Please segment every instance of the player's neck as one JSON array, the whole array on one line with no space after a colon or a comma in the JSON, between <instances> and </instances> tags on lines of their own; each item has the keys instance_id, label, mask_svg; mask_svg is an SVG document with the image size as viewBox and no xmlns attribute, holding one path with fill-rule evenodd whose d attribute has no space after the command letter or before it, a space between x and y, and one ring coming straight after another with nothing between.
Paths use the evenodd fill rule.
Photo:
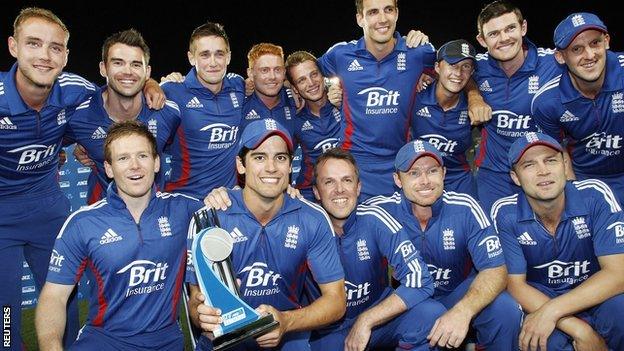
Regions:
<instances>
[{"instance_id":1,"label":"player's neck","mask_svg":"<svg viewBox=\"0 0 624 351\"><path fill-rule=\"evenodd\" d=\"M197 74L197 78L201 85L211 91L215 95L219 93L222 89L223 84L223 80L213 84L205 81L198 76Z\"/></svg>"},{"instance_id":2,"label":"player's neck","mask_svg":"<svg viewBox=\"0 0 624 351\"><path fill-rule=\"evenodd\" d=\"M393 37L390 41L383 43L377 43L370 39L365 39L366 49L379 61L380 61L387 56L394 50L396 39Z\"/></svg>"},{"instance_id":3,"label":"player's neck","mask_svg":"<svg viewBox=\"0 0 624 351\"><path fill-rule=\"evenodd\" d=\"M414 215L417 219L420 225L421 230L425 230L427 226L429 220L431 219L432 215L432 210L431 206L421 206L417 204L413 203L412 204L412 211Z\"/></svg>"},{"instance_id":4,"label":"player's neck","mask_svg":"<svg viewBox=\"0 0 624 351\"><path fill-rule=\"evenodd\" d=\"M284 199L284 193L280 193L279 197L273 198L266 198L260 195L248 187L243 187L243 199L246 206L262 226L264 226L270 222L275 216L283 205Z\"/></svg>"},{"instance_id":5,"label":"player's neck","mask_svg":"<svg viewBox=\"0 0 624 351\"><path fill-rule=\"evenodd\" d=\"M104 108L112 120L118 122L136 119L142 108L143 103L142 98L142 91L132 97L125 97L115 92L108 87L102 94L104 102Z\"/></svg>"},{"instance_id":6,"label":"player's neck","mask_svg":"<svg viewBox=\"0 0 624 351\"><path fill-rule=\"evenodd\" d=\"M600 92L605 81L605 77L606 69L605 69L597 80L590 82L584 80L568 71L571 81L573 85L580 94L589 99L594 99Z\"/></svg>"},{"instance_id":7,"label":"player's neck","mask_svg":"<svg viewBox=\"0 0 624 351\"><path fill-rule=\"evenodd\" d=\"M565 193L562 192L555 200L543 201L529 197L527 199L536 216L551 235L555 234L558 225L565 207Z\"/></svg>"},{"instance_id":8,"label":"player's neck","mask_svg":"<svg viewBox=\"0 0 624 351\"><path fill-rule=\"evenodd\" d=\"M256 93L261 102L266 106L269 110L272 109L279 104L280 100L280 94L278 93L277 95L273 96L268 96L256 91Z\"/></svg>"},{"instance_id":9,"label":"player's neck","mask_svg":"<svg viewBox=\"0 0 624 351\"><path fill-rule=\"evenodd\" d=\"M451 92L442 86L442 83L438 81L436 84L436 93L435 91L436 100L443 111L447 111L457 106L459 99L459 93L455 93Z\"/></svg>"},{"instance_id":10,"label":"player's neck","mask_svg":"<svg viewBox=\"0 0 624 351\"><path fill-rule=\"evenodd\" d=\"M118 193L126 205L127 208L134 219L135 223L139 223L142 214L147 207L149 203L151 196L151 188L146 194L140 197L133 197L121 192Z\"/></svg>"},{"instance_id":11,"label":"player's neck","mask_svg":"<svg viewBox=\"0 0 624 351\"><path fill-rule=\"evenodd\" d=\"M314 116L319 117L321 116L321 109L328 103L328 99L326 94L323 94L323 95L320 99L315 101L309 100L305 100L305 104L307 105L309 110Z\"/></svg>"},{"instance_id":12,"label":"player's neck","mask_svg":"<svg viewBox=\"0 0 624 351\"><path fill-rule=\"evenodd\" d=\"M528 53L528 51L522 48L515 57L510 60L506 61L499 61L499 65L506 75L507 77L511 77L514 74L520 69L523 64Z\"/></svg>"},{"instance_id":13,"label":"player's neck","mask_svg":"<svg viewBox=\"0 0 624 351\"><path fill-rule=\"evenodd\" d=\"M17 90L24 103L31 108L36 111L40 111L45 104L51 92L52 86L42 86L38 85L33 82L28 78L21 73L19 69L18 69L15 77Z\"/></svg>"}]
</instances>

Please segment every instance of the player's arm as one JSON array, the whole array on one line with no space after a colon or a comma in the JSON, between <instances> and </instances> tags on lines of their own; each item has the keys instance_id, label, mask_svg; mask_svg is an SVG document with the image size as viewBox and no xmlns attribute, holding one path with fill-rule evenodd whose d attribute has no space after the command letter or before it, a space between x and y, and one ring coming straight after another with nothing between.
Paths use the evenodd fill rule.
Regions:
<instances>
[{"instance_id":1,"label":"player's arm","mask_svg":"<svg viewBox=\"0 0 624 351\"><path fill-rule=\"evenodd\" d=\"M58 350L63 350L62 343L66 321L66 307L68 299L73 290L75 285L65 285L48 282L46 282L40 294L36 310L35 321L35 325L40 349L45 351Z\"/></svg>"},{"instance_id":2,"label":"player's arm","mask_svg":"<svg viewBox=\"0 0 624 351\"><path fill-rule=\"evenodd\" d=\"M143 91L148 106L153 109L158 110L162 109L164 107L166 99L164 92L158 83L153 79L151 78L146 81Z\"/></svg>"},{"instance_id":3,"label":"player's arm","mask_svg":"<svg viewBox=\"0 0 624 351\"><path fill-rule=\"evenodd\" d=\"M393 319L408 310L408 307L400 297L393 293L383 300L360 315L352 327L345 341L345 350L364 350L370 339L372 329Z\"/></svg>"},{"instance_id":4,"label":"player's arm","mask_svg":"<svg viewBox=\"0 0 624 351\"><path fill-rule=\"evenodd\" d=\"M341 318L345 312L346 308L346 300L344 284L344 279L318 285L321 292L321 296L308 306L298 309L286 311L278 311L274 307L267 305L261 305L256 309L260 312L271 313L275 319L280 323L279 327L268 333L257 338L258 345L263 348L276 347L285 333L292 332L310 330L316 329L329 324Z\"/></svg>"},{"instance_id":5,"label":"player's arm","mask_svg":"<svg viewBox=\"0 0 624 351\"><path fill-rule=\"evenodd\" d=\"M193 324L205 332L212 332L217 329L222 321L221 316L221 310L204 304L205 298L201 292L199 286L194 284L189 284L190 297L189 300L189 315Z\"/></svg>"},{"instance_id":6,"label":"player's arm","mask_svg":"<svg viewBox=\"0 0 624 351\"><path fill-rule=\"evenodd\" d=\"M468 101L469 117L472 125L479 125L483 123L488 122L492 117L492 110L490 106L486 103L481 95L476 83L471 77L464 88Z\"/></svg>"}]
</instances>

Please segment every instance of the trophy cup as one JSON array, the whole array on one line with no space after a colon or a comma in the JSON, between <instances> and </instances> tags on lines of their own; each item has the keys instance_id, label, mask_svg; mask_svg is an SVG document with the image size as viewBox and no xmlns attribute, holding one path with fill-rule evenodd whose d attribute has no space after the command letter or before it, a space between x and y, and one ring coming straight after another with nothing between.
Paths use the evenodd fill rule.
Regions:
<instances>
[{"instance_id":1,"label":"trophy cup","mask_svg":"<svg viewBox=\"0 0 624 351\"><path fill-rule=\"evenodd\" d=\"M210 214L205 210L195 214L196 234L192 247L192 259L200 289L205 298L204 304L221 309L222 322L219 328L213 332L216 338L212 341L214 351L225 350L244 341L249 338L258 336L267 333L279 325L273 318L271 314L261 315L241 299L233 270L230 256L233 248L233 241L228 232L221 228L215 210L211 209Z\"/></svg>"}]
</instances>

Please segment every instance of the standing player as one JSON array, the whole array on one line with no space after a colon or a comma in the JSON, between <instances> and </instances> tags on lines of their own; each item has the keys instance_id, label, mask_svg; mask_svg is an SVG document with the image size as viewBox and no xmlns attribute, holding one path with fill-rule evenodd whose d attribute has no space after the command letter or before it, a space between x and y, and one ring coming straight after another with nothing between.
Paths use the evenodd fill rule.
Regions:
<instances>
[{"instance_id":1,"label":"standing player","mask_svg":"<svg viewBox=\"0 0 624 351\"><path fill-rule=\"evenodd\" d=\"M538 124L543 128L544 132L555 138L567 137L573 171L569 176L580 180L594 178L602 180L611 187L620 202L624 201L624 124L620 121L624 116L624 55L615 53L609 50L610 37L604 24L596 15L589 13L573 13L559 23L554 32L554 41L557 48L555 55L558 62L566 65L567 69L562 74L551 81L535 96L532 105L532 110Z\"/></svg>"},{"instance_id":2,"label":"standing player","mask_svg":"<svg viewBox=\"0 0 624 351\"><path fill-rule=\"evenodd\" d=\"M428 336L431 346L450 347L460 347L471 325L476 330L478 345L488 350L517 350L522 313L517 304L509 294L504 292L507 273L499 240L485 213L473 198L466 194L443 191L445 170L442 157L434 146L421 140L416 140L403 146L396 157L394 180L403 191L387 198L379 197L370 199L370 204L376 204L386 209L396 218L400 218L416 247L421 252L435 283L434 298L444 304L448 311L438 319Z\"/></svg>"},{"instance_id":3,"label":"standing player","mask_svg":"<svg viewBox=\"0 0 624 351\"><path fill-rule=\"evenodd\" d=\"M293 88L305 102L304 107L296 114L294 136L295 143L301 145L302 157L301 166L295 186L306 199L313 201L314 197L312 191L314 164L317 158L326 151L340 145L340 125L342 117L339 110L329 103L324 78L317 65L315 56L305 51L297 51L288 56L286 62L286 74Z\"/></svg>"},{"instance_id":4,"label":"standing player","mask_svg":"<svg viewBox=\"0 0 624 351\"><path fill-rule=\"evenodd\" d=\"M346 151L334 147L319 157L315 165L316 182L314 186L314 193L329 215L335 232L341 259L345 272L347 299L347 311L345 317L339 324L313 332L311 342L312 350L363 350L368 347L372 348L386 346L398 349L429 350L427 335L437 318L445 312L445 307L430 298L434 290L433 282L420 255L413 245L403 227L381 207L365 205L356 206L361 186L354 158ZM394 277L402 283L397 289L391 289L388 280L388 263L392 266Z\"/></svg>"},{"instance_id":5,"label":"standing player","mask_svg":"<svg viewBox=\"0 0 624 351\"><path fill-rule=\"evenodd\" d=\"M208 191L221 186L230 187L236 184L235 160L239 134L242 128L242 119L245 83L241 76L226 72L231 59L231 54L228 36L221 25L217 23L208 22L198 27L192 32L189 42L188 61L193 66L182 83L165 82L162 86L168 97L177 103L182 112L182 120L171 145L167 151L172 157L172 174L165 186L165 191L176 191L202 199Z\"/></svg>"},{"instance_id":6,"label":"standing player","mask_svg":"<svg viewBox=\"0 0 624 351\"><path fill-rule=\"evenodd\" d=\"M184 278L186 258L186 239L191 215L202 206L199 201L181 195L156 192L154 178L160 166L155 138L146 126L134 120L112 125L105 142L105 173L115 180L108 189L106 198L93 205L73 213L64 224L57 238L47 278L37 309L36 324L40 347L44 350L60 350L62 333L65 322L65 303L84 270L89 269L95 278L91 286L90 310L88 320L71 350L180 350L184 348L184 338L177 323L178 303Z\"/></svg>"},{"instance_id":7,"label":"standing player","mask_svg":"<svg viewBox=\"0 0 624 351\"><path fill-rule=\"evenodd\" d=\"M466 193L474 197L476 196L476 187L470 166L466 154L472 146L472 132L468 115L467 95L462 91L470 79L475 67L475 56L476 52L473 46L465 40L460 39L448 42L441 46L437 53L435 68L438 78L434 85L416 95L416 99L411 114L412 137L424 140L435 146L443 157L446 168L444 187L447 191Z\"/></svg>"},{"instance_id":8,"label":"standing player","mask_svg":"<svg viewBox=\"0 0 624 351\"><path fill-rule=\"evenodd\" d=\"M543 133L530 133L513 143L508 154L512 180L523 189L518 194L500 199L492 207L492 217L502 242L508 269L508 289L527 313L520 336L522 350L597 350L620 350L624 349L624 254L624 215L610 188L603 182L593 179L566 183L566 160L563 156L564 150L556 140Z\"/></svg>"},{"instance_id":9,"label":"standing player","mask_svg":"<svg viewBox=\"0 0 624 351\"><path fill-rule=\"evenodd\" d=\"M282 350L309 350L309 331L336 321L345 313L345 295L344 276L338 255L330 222L322 208L305 200L292 199L284 194L288 185L292 159L293 145L288 131L273 119L250 122L241 135L239 154L237 158L237 169L245 183L242 189L227 191L233 205L226 210L218 212L221 227L230 232L234 239L232 258L236 275L241 281L240 291L243 299L261 312L271 313L280 324L278 328L243 345L238 349L253 350L278 346ZM190 265L186 278L191 284L190 313L194 323L206 331L213 331L216 323L215 310L202 303L204 299L198 288L194 271ZM309 268L320 288L321 297L305 307L301 299L306 274L301 274ZM203 337L200 341L200 349L210 349L209 341ZM265 277L260 283L257 277Z\"/></svg>"},{"instance_id":10,"label":"standing player","mask_svg":"<svg viewBox=\"0 0 624 351\"><path fill-rule=\"evenodd\" d=\"M477 56L477 69L473 76L485 100L492 108L492 120L484 124L481 133L481 141L474 161L478 169L476 176L479 200L487 211L498 198L516 193L519 189L509 178L509 167L506 161L506 152L515 139L527 133L537 130L536 123L531 117L530 102L540 87L561 72L551 50L539 48L526 38L527 23L518 7L505 0L492 2L482 9L477 20L478 31L477 40L489 53Z\"/></svg>"},{"instance_id":11,"label":"standing player","mask_svg":"<svg viewBox=\"0 0 624 351\"><path fill-rule=\"evenodd\" d=\"M102 60L100 64L100 73L107 81L106 87L98 91L76 108L69 121L65 136L67 142L75 142L83 147L95 165L89 177L89 182L87 203L91 204L106 196L106 189L110 181L104 170L104 142L109 128L113 123L129 120L137 120L147 125L157 139L159 153L163 150L166 142L175 131L180 121L180 112L177 105L171 101L166 101L164 109L152 110L148 107L144 98L143 89L152 69L149 65L150 51L141 34L133 29L113 34L106 39L102 48Z\"/></svg>"}]
</instances>

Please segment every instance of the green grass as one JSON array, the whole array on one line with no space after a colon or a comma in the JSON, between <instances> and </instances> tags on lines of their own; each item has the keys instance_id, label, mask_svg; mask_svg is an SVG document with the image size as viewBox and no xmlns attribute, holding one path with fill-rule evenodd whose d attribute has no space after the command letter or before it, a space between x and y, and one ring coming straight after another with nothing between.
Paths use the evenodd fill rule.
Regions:
<instances>
[{"instance_id":1,"label":"green grass","mask_svg":"<svg viewBox=\"0 0 624 351\"><path fill-rule=\"evenodd\" d=\"M39 350L35 330L34 322L35 308L30 309L24 309L22 312L22 338L26 346L28 351ZM191 342L190 342L188 330L185 320L185 312L184 308L181 308L180 317L183 332L185 336L186 343L185 350L192 350ZM82 300L79 302L80 314L80 319L81 325L85 323L88 311L88 304L87 300Z\"/></svg>"}]
</instances>

